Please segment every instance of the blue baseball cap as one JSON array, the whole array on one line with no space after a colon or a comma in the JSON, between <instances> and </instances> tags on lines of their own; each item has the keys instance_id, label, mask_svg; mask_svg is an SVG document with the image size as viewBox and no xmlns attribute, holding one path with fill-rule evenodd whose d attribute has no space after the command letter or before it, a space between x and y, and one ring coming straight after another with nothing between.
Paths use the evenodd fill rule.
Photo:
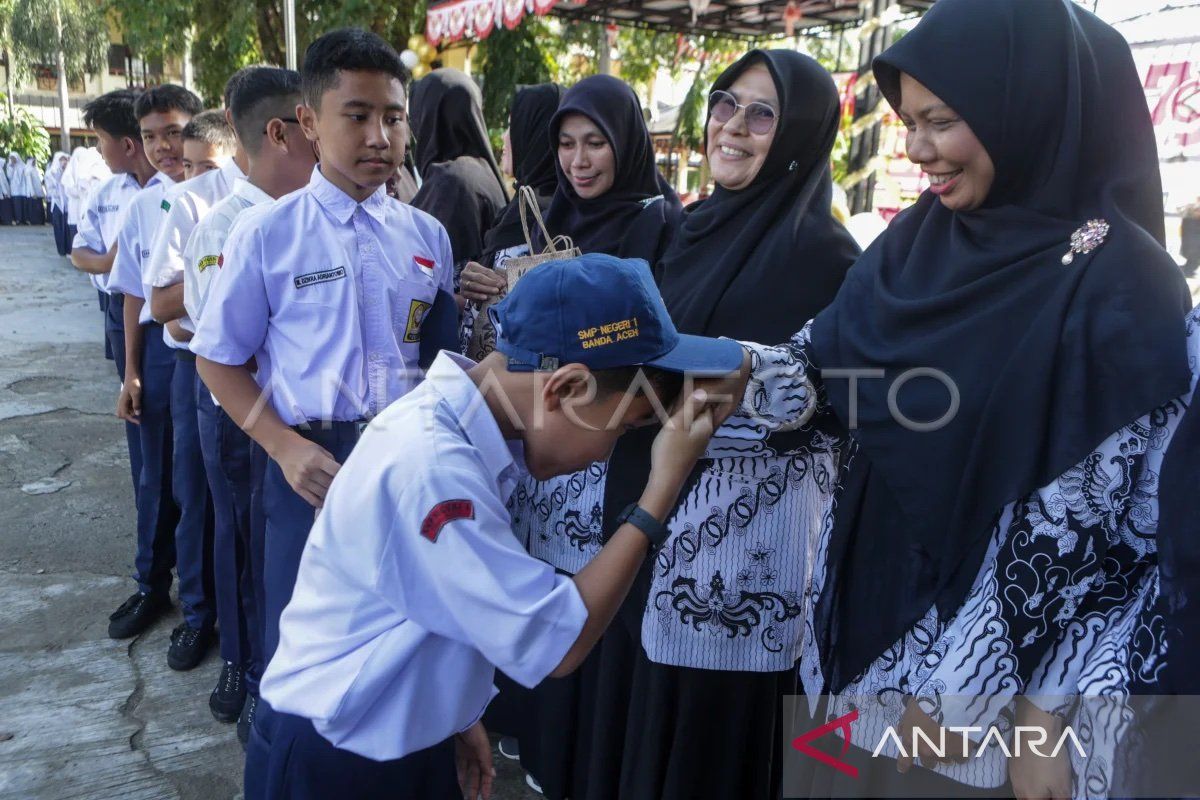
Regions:
<instances>
[{"instance_id":1,"label":"blue baseball cap","mask_svg":"<svg viewBox=\"0 0 1200 800\"><path fill-rule=\"evenodd\" d=\"M497 332L497 349L508 357L509 371L553 370L566 363L581 363L594 370L639 366L703 376L723 375L740 369L744 351L737 341L682 334L675 329L646 261L594 253L567 260L546 262L525 273L507 297L487 309Z\"/></svg>"}]
</instances>

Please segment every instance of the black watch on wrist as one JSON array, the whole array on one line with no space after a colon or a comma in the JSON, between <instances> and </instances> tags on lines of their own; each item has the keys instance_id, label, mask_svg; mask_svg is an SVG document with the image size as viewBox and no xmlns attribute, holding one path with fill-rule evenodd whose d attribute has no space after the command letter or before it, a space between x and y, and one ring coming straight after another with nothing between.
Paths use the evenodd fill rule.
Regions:
<instances>
[{"instance_id":1,"label":"black watch on wrist","mask_svg":"<svg viewBox=\"0 0 1200 800\"><path fill-rule=\"evenodd\" d=\"M616 521L618 526L628 523L639 529L648 539L652 549L658 549L670 534L669 528L635 503L631 503L618 516Z\"/></svg>"}]
</instances>

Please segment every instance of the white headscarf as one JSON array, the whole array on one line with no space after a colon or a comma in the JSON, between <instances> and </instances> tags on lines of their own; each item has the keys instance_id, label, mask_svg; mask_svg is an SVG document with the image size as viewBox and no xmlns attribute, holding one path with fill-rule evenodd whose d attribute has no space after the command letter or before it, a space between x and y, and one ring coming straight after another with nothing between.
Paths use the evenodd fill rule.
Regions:
<instances>
[{"instance_id":1,"label":"white headscarf","mask_svg":"<svg viewBox=\"0 0 1200 800\"><path fill-rule=\"evenodd\" d=\"M61 178L61 183L64 194L81 204L93 186L111 176L111 172L96 149L92 147L75 147Z\"/></svg>"},{"instance_id":2,"label":"white headscarf","mask_svg":"<svg viewBox=\"0 0 1200 800\"><path fill-rule=\"evenodd\" d=\"M31 156L26 159L25 169L26 179L26 185L28 196L35 198L41 198L45 196L45 192L43 184L43 175L41 170L38 166L35 158Z\"/></svg>"},{"instance_id":3,"label":"white headscarf","mask_svg":"<svg viewBox=\"0 0 1200 800\"><path fill-rule=\"evenodd\" d=\"M62 209L64 199L62 191L61 180L69 156L64 151L56 151L48 163L45 172L45 179L46 193L51 202Z\"/></svg>"},{"instance_id":4,"label":"white headscarf","mask_svg":"<svg viewBox=\"0 0 1200 800\"><path fill-rule=\"evenodd\" d=\"M24 166L20 155L14 151L10 151L4 169L10 185L10 191L14 194L24 194L23 187Z\"/></svg>"}]
</instances>

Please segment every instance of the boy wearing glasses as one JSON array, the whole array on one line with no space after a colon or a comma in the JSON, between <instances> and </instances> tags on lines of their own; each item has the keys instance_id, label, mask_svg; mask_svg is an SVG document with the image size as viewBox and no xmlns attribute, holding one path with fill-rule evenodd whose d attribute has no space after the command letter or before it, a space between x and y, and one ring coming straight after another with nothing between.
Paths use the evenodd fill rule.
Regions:
<instances>
[{"instance_id":1,"label":"boy wearing glasses","mask_svg":"<svg viewBox=\"0 0 1200 800\"><path fill-rule=\"evenodd\" d=\"M239 740L246 744L257 705L258 681L262 671L261 582L263 543L261 526L251 526L251 495L254 490L251 440L215 401L202 381L196 380L196 400L202 451L214 508L213 568L222 670L208 703L215 718L226 723L237 720ZM183 306L194 324L200 323L213 279L220 269L222 250L235 223L252 216L243 212L270 205L275 199L305 186L315 163L314 149L296 122L296 107L301 103L300 76L295 71L271 67L256 67L243 70L231 94L229 108L239 141L248 161L247 177L234 180L231 192L197 223L183 251Z\"/></svg>"}]
</instances>

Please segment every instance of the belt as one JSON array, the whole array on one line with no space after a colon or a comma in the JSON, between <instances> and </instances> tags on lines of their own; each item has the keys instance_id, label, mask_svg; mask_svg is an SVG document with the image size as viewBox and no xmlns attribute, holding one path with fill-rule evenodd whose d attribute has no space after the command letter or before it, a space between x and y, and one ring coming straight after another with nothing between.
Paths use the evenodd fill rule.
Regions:
<instances>
[{"instance_id":1,"label":"belt","mask_svg":"<svg viewBox=\"0 0 1200 800\"><path fill-rule=\"evenodd\" d=\"M298 425L291 426L292 430L310 440L324 432L361 434L369 424L368 420L359 419L351 421L310 420Z\"/></svg>"}]
</instances>

